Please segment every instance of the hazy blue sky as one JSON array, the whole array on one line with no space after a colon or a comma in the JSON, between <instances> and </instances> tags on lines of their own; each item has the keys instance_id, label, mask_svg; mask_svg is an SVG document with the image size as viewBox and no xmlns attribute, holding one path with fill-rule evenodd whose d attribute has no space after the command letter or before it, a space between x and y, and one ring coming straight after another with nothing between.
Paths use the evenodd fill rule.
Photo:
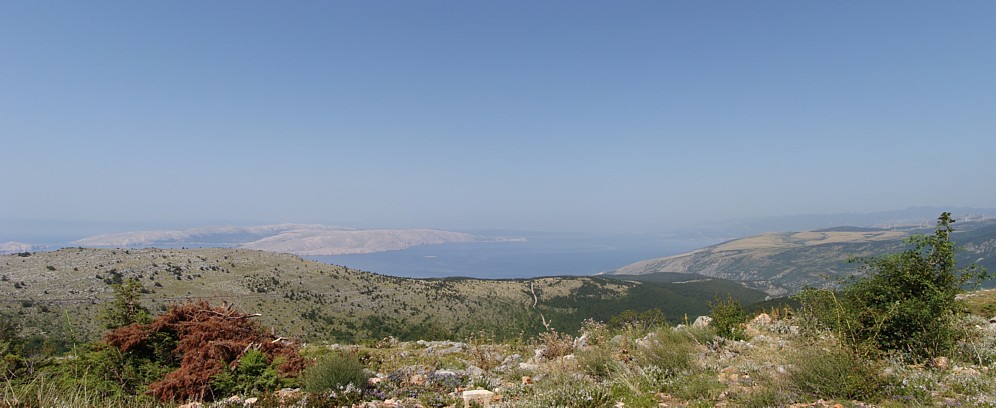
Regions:
<instances>
[{"instance_id":1,"label":"hazy blue sky","mask_svg":"<svg viewBox=\"0 0 996 408\"><path fill-rule=\"evenodd\" d=\"M179 223L247 223L314 222L362 227L400 227L607 230L652 230L692 221L769 215L886 210L918 205L996 207L996 1L833 1L605 1L362 1L340 2L206 1L0 1L0 218Z\"/></svg>"}]
</instances>

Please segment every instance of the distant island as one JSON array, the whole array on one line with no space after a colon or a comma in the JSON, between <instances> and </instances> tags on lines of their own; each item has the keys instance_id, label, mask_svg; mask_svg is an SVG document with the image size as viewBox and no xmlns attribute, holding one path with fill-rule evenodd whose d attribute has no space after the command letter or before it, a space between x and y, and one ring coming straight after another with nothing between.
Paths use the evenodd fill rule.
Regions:
<instances>
[{"instance_id":1,"label":"distant island","mask_svg":"<svg viewBox=\"0 0 996 408\"><path fill-rule=\"evenodd\" d=\"M26 243L11 241L3 243L0 243L0 254L13 253L21 252L38 250L38 246Z\"/></svg>"},{"instance_id":2,"label":"distant island","mask_svg":"<svg viewBox=\"0 0 996 408\"><path fill-rule=\"evenodd\" d=\"M311 224L277 224L249 227L217 226L178 230L158 230L97 235L73 241L73 245L93 247L223 247L259 250L294 254L304 256L323 256L372 253L404 249L420 245L479 242L523 242L526 238L487 237L467 233L428 229L375 229L367 230Z\"/></svg>"}]
</instances>

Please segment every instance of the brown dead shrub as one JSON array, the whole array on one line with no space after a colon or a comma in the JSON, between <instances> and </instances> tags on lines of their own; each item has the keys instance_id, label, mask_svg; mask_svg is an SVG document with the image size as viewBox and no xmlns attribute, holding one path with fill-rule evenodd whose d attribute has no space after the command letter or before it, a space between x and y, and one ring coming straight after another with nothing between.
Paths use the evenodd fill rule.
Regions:
<instances>
[{"instance_id":1,"label":"brown dead shrub","mask_svg":"<svg viewBox=\"0 0 996 408\"><path fill-rule=\"evenodd\" d=\"M155 348L149 342L165 334L175 340L172 354L180 359L180 367L160 380L149 385L151 393L162 400L210 400L220 396L212 395L211 378L226 368L233 366L247 350L256 349L267 355L270 360L279 362L278 371L282 376L296 376L306 366L306 361L299 354L300 345L267 333L251 320L251 316L228 307L213 307L204 300L171 307L164 313L147 325L134 324L114 330L105 336L107 343L125 352Z\"/></svg>"},{"instance_id":2,"label":"brown dead shrub","mask_svg":"<svg viewBox=\"0 0 996 408\"><path fill-rule=\"evenodd\" d=\"M569 334L565 333L561 333L551 330L551 331L540 333L538 336L539 342L545 347L544 356L551 359L565 356L574 352L574 338Z\"/></svg>"}]
</instances>

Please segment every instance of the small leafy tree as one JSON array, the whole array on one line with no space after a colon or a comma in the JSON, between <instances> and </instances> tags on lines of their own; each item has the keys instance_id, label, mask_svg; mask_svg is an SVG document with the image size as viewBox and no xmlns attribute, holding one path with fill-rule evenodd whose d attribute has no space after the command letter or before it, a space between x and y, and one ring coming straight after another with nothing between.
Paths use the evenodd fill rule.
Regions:
<instances>
[{"instance_id":1,"label":"small leafy tree","mask_svg":"<svg viewBox=\"0 0 996 408\"><path fill-rule=\"evenodd\" d=\"M900 352L916 361L933 358L948 353L959 339L960 333L954 326L954 319L962 310L962 305L955 297L967 287L977 285L989 275L985 269L975 264L962 268L956 266L955 257L956 247L951 238L953 220L950 213L944 212L939 218L933 235L914 235L908 239L909 248L900 253L864 261L869 275L852 281L839 296L810 291L801 298L805 309L822 311L820 318L856 351Z\"/></svg>"},{"instance_id":2,"label":"small leafy tree","mask_svg":"<svg viewBox=\"0 0 996 408\"><path fill-rule=\"evenodd\" d=\"M710 325L715 328L716 332L719 336L733 340L743 340L747 338L744 326L747 320L747 313L743 306L729 295L724 299L719 297L709 304L710 310L710 317L713 319Z\"/></svg>"},{"instance_id":3,"label":"small leafy tree","mask_svg":"<svg viewBox=\"0 0 996 408\"><path fill-rule=\"evenodd\" d=\"M145 346L124 352L103 342L97 342L74 347L74 358L57 365L57 380L69 384L81 384L94 394L103 397L122 397L140 394L150 382L154 381L173 369L176 364L176 359L172 352L174 340L170 336L155 334ZM146 292L141 283L133 278L119 283L112 284L114 298L106 308L101 311L100 316L105 328L112 330L126 330L130 327L149 323L151 319L150 311L141 304L141 294Z\"/></svg>"},{"instance_id":4,"label":"small leafy tree","mask_svg":"<svg viewBox=\"0 0 996 408\"><path fill-rule=\"evenodd\" d=\"M238 395L245 396L256 395L263 392L272 391L283 385L277 370L277 364L270 362L267 355L257 350L250 349L246 351L233 367L231 365L211 378L211 385L216 395Z\"/></svg>"},{"instance_id":5,"label":"small leafy tree","mask_svg":"<svg viewBox=\"0 0 996 408\"><path fill-rule=\"evenodd\" d=\"M125 353L100 341L85 345L74 350L74 358L66 360L56 366L58 381L67 386L82 386L95 396L115 398L130 398L143 394L149 383L155 381L175 368L169 365L171 361L157 361L150 354L133 352Z\"/></svg>"},{"instance_id":6,"label":"small leafy tree","mask_svg":"<svg viewBox=\"0 0 996 408\"><path fill-rule=\"evenodd\" d=\"M114 299L110 307L104 310L101 315L106 329L114 329L130 325L134 323L145 324L149 323L152 319L149 310L141 304L141 295L146 291L141 283L136 279L130 279L124 282L112 284L112 288L114 292Z\"/></svg>"},{"instance_id":7,"label":"small leafy tree","mask_svg":"<svg viewBox=\"0 0 996 408\"><path fill-rule=\"evenodd\" d=\"M19 334L18 327L13 323L11 319L4 315L0 315L0 374L4 381L9 381L20 376L24 363L24 359L22 354L23 348L23 340Z\"/></svg>"},{"instance_id":8,"label":"small leafy tree","mask_svg":"<svg viewBox=\"0 0 996 408\"><path fill-rule=\"evenodd\" d=\"M856 339L869 341L882 350L897 350L906 352L915 358L931 358L947 352L953 347L960 333L953 327L954 315L962 309L956 297L966 284L978 285L987 275L985 269L974 264L960 269L955 266L955 245L950 238L953 220L950 213L946 212L940 216L933 236L917 235L910 238L911 248L901 253L869 261L868 265L875 273L858 281L849 289L848 293L858 325L854 326L853 334Z\"/></svg>"}]
</instances>

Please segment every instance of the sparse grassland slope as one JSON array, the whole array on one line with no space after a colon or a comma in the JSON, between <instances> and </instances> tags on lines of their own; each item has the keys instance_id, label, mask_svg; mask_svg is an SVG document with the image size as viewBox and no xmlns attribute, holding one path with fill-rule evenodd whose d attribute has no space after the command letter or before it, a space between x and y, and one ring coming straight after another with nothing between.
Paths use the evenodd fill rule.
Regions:
<instances>
[{"instance_id":1,"label":"sparse grassland slope","mask_svg":"<svg viewBox=\"0 0 996 408\"><path fill-rule=\"evenodd\" d=\"M610 272L610 274L638 275L658 272L693 273L736 281L774 296L792 295L807 286L820 287L835 284L829 277L844 277L858 272L861 264L848 261L855 258L872 257L902 251L905 247L903 240L913 233L924 233L918 230L897 231L865 228L840 227L813 231L764 234L730 241L678 255L641 261ZM965 264L976 262L994 271L996 264L996 222L955 223L957 229L953 236L954 241L964 249L958 255L958 261Z\"/></svg>"},{"instance_id":2,"label":"sparse grassland slope","mask_svg":"<svg viewBox=\"0 0 996 408\"><path fill-rule=\"evenodd\" d=\"M764 294L716 279L703 279L692 282L642 282L601 277L553 277L522 280L418 279L390 277L301 259L293 255L241 249L112 249L66 248L57 251L13 254L0 257L0 313L15 317L25 331L81 340L96 338L102 330L99 314L112 295L112 284L137 278L148 291L141 301L156 313L168 305L193 299L206 299L216 304L224 301L248 313L260 313L259 321L280 333L308 340L355 342L393 336L405 339L461 338L481 330L499 338L533 335L543 330L543 317L560 331L576 331L584 319L607 320L619 311L658 308L675 321L685 314L705 314L707 301L731 291L745 304L763 299Z\"/></svg>"}]
</instances>

